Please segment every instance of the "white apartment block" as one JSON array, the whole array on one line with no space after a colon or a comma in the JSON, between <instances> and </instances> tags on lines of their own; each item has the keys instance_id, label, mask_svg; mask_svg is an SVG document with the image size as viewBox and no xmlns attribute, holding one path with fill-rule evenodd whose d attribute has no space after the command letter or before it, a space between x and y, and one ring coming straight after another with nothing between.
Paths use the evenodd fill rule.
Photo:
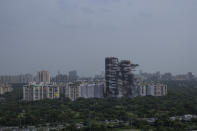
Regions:
<instances>
[{"instance_id":1,"label":"white apartment block","mask_svg":"<svg viewBox=\"0 0 197 131\"><path fill-rule=\"evenodd\" d=\"M167 95L167 85L159 83L140 83L137 88L138 90L138 95L141 96L163 96Z\"/></svg>"},{"instance_id":2,"label":"white apartment block","mask_svg":"<svg viewBox=\"0 0 197 131\"><path fill-rule=\"evenodd\" d=\"M70 100L75 100L80 97L85 98L103 98L104 96L104 83L90 83L86 82L82 83L78 83L74 82L76 83L68 83L66 86L64 90L65 96L66 97L72 99Z\"/></svg>"},{"instance_id":3,"label":"white apartment block","mask_svg":"<svg viewBox=\"0 0 197 131\"><path fill-rule=\"evenodd\" d=\"M79 85L76 83L68 83L65 88L64 90L65 92L65 97L66 97L72 100L73 101L80 97L81 97L81 91Z\"/></svg>"},{"instance_id":4,"label":"white apartment block","mask_svg":"<svg viewBox=\"0 0 197 131\"><path fill-rule=\"evenodd\" d=\"M27 84L29 85L24 85L23 88L23 100L29 101L33 101L47 99L56 99L60 97L59 87L53 84L39 83L41 84L32 83Z\"/></svg>"},{"instance_id":5,"label":"white apartment block","mask_svg":"<svg viewBox=\"0 0 197 131\"><path fill-rule=\"evenodd\" d=\"M146 96L147 92L147 90L145 85L141 85L143 86L140 86L137 88L139 93L139 96Z\"/></svg>"},{"instance_id":6,"label":"white apartment block","mask_svg":"<svg viewBox=\"0 0 197 131\"><path fill-rule=\"evenodd\" d=\"M167 85L162 84L158 83L159 84L155 84L154 87L154 95L157 96L163 96L167 95Z\"/></svg>"},{"instance_id":7,"label":"white apartment block","mask_svg":"<svg viewBox=\"0 0 197 131\"><path fill-rule=\"evenodd\" d=\"M157 86L151 84L146 86L147 94L146 95L154 96L155 94L154 90L156 87Z\"/></svg>"}]
</instances>

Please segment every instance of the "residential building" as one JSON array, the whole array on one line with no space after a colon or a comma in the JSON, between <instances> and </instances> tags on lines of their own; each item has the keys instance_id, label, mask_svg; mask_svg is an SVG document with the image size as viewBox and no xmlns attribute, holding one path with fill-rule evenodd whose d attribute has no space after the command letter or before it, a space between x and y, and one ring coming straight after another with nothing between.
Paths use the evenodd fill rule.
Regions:
<instances>
[{"instance_id":1,"label":"residential building","mask_svg":"<svg viewBox=\"0 0 197 131\"><path fill-rule=\"evenodd\" d=\"M134 75L132 74L132 70L139 65L133 64L128 60L123 60L119 62L118 59L119 58L112 57L108 57L106 58L105 59L105 71L106 89L106 95L109 97L121 97L123 96L132 97L136 96L136 91L137 91L134 85Z\"/></svg>"},{"instance_id":2,"label":"residential building","mask_svg":"<svg viewBox=\"0 0 197 131\"><path fill-rule=\"evenodd\" d=\"M154 85L154 96L163 96L167 95L167 85L162 84L158 83Z\"/></svg>"},{"instance_id":3,"label":"residential building","mask_svg":"<svg viewBox=\"0 0 197 131\"><path fill-rule=\"evenodd\" d=\"M136 93L136 89L133 84L134 82L134 77L131 71L132 71L132 67L133 69L131 62L128 60L122 60L122 62L121 60L119 64L120 68L120 77L119 77L121 84L118 85L122 85L119 88L119 89L121 93L119 93L119 97L126 96L131 96L129 97L133 96L133 97L137 95Z\"/></svg>"},{"instance_id":4,"label":"residential building","mask_svg":"<svg viewBox=\"0 0 197 131\"><path fill-rule=\"evenodd\" d=\"M188 72L187 75L187 79L190 80L194 80L195 78L195 76L191 73L193 72Z\"/></svg>"},{"instance_id":5,"label":"residential building","mask_svg":"<svg viewBox=\"0 0 197 131\"><path fill-rule=\"evenodd\" d=\"M80 97L85 98L103 98L104 96L104 83L100 82L99 83L95 82L75 82L71 83L68 83L66 87L65 85L64 94L65 92L65 97L72 99L70 100L75 100Z\"/></svg>"},{"instance_id":6,"label":"residential building","mask_svg":"<svg viewBox=\"0 0 197 131\"><path fill-rule=\"evenodd\" d=\"M86 98L103 98L104 96L104 83L102 82L86 82L88 83L83 83L79 85L80 87L81 93L81 97Z\"/></svg>"},{"instance_id":7,"label":"residential building","mask_svg":"<svg viewBox=\"0 0 197 131\"><path fill-rule=\"evenodd\" d=\"M149 83L146 87L147 91L146 89L147 95L154 96L155 93L153 92L155 91L154 88L155 88L154 85L150 84Z\"/></svg>"},{"instance_id":8,"label":"residential building","mask_svg":"<svg viewBox=\"0 0 197 131\"><path fill-rule=\"evenodd\" d=\"M53 82L60 83L67 83L68 81L68 76L65 74L60 74L56 75L55 77L53 77L51 81Z\"/></svg>"},{"instance_id":9,"label":"residential building","mask_svg":"<svg viewBox=\"0 0 197 131\"><path fill-rule=\"evenodd\" d=\"M95 83L94 86L94 97L97 98L104 98L105 84L104 82L98 82L100 83Z\"/></svg>"},{"instance_id":10,"label":"residential building","mask_svg":"<svg viewBox=\"0 0 197 131\"><path fill-rule=\"evenodd\" d=\"M23 100L29 101L33 101L47 99L56 99L60 97L59 88L59 87L54 84L40 83L39 84L33 83L29 83L28 85L24 85L23 88Z\"/></svg>"},{"instance_id":11,"label":"residential building","mask_svg":"<svg viewBox=\"0 0 197 131\"><path fill-rule=\"evenodd\" d=\"M195 80L195 76L191 73L193 72L189 72L186 74L182 74L176 75L174 79L178 81L191 81Z\"/></svg>"},{"instance_id":12,"label":"residential building","mask_svg":"<svg viewBox=\"0 0 197 131\"><path fill-rule=\"evenodd\" d=\"M118 58L112 57L109 57L105 58L105 72L106 88L106 95L111 97L115 97L119 95L119 91L118 89L123 85L119 85L121 84L121 81L119 81L120 69ZM121 93L120 96L122 96Z\"/></svg>"},{"instance_id":13,"label":"residential building","mask_svg":"<svg viewBox=\"0 0 197 131\"><path fill-rule=\"evenodd\" d=\"M50 73L47 71L43 71L45 70L38 72L37 75L38 79L38 83L44 82L45 83L50 83Z\"/></svg>"},{"instance_id":14,"label":"residential building","mask_svg":"<svg viewBox=\"0 0 197 131\"><path fill-rule=\"evenodd\" d=\"M69 71L69 82L73 82L77 81L78 78L77 71L75 70L71 71Z\"/></svg>"},{"instance_id":15,"label":"residential building","mask_svg":"<svg viewBox=\"0 0 197 131\"><path fill-rule=\"evenodd\" d=\"M146 85L142 85L137 87L139 96L146 96L147 94L147 90L145 89L147 89Z\"/></svg>"},{"instance_id":16,"label":"residential building","mask_svg":"<svg viewBox=\"0 0 197 131\"><path fill-rule=\"evenodd\" d=\"M169 72L170 73L166 73L161 76L161 80L163 80L168 81L173 79L173 77L171 73Z\"/></svg>"},{"instance_id":17,"label":"residential building","mask_svg":"<svg viewBox=\"0 0 197 131\"><path fill-rule=\"evenodd\" d=\"M11 84L24 83L28 83L33 81L33 75L29 74L23 74L19 75L8 75L0 76L0 83L6 84L7 83Z\"/></svg>"},{"instance_id":18,"label":"residential building","mask_svg":"<svg viewBox=\"0 0 197 131\"><path fill-rule=\"evenodd\" d=\"M163 96L167 95L167 85L156 82L150 82L152 83L141 81L140 82L138 81L136 85L138 92L138 96Z\"/></svg>"},{"instance_id":19,"label":"residential building","mask_svg":"<svg viewBox=\"0 0 197 131\"><path fill-rule=\"evenodd\" d=\"M66 97L72 100L72 101L77 99L77 98L81 97L81 89L80 91L79 83L68 83L66 87L65 88L65 97Z\"/></svg>"},{"instance_id":20,"label":"residential building","mask_svg":"<svg viewBox=\"0 0 197 131\"><path fill-rule=\"evenodd\" d=\"M93 98L94 96L94 90L95 86L96 85L92 84L83 83L79 85L81 92L81 97L86 98Z\"/></svg>"},{"instance_id":21,"label":"residential building","mask_svg":"<svg viewBox=\"0 0 197 131\"><path fill-rule=\"evenodd\" d=\"M11 85L5 84L0 84L0 95L2 95L6 93L11 92L13 91L13 87L12 89Z\"/></svg>"}]
</instances>

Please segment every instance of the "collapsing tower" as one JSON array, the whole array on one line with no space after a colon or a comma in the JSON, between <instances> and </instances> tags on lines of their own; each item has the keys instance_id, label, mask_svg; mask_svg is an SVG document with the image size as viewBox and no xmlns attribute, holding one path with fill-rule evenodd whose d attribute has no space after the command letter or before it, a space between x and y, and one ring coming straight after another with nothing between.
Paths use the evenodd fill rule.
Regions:
<instances>
[{"instance_id":1,"label":"collapsing tower","mask_svg":"<svg viewBox=\"0 0 197 131\"><path fill-rule=\"evenodd\" d=\"M127 97L131 97L135 96L136 88L135 90L134 81L135 81L134 76L132 72L135 68L135 67L139 65L135 64L130 64L132 63L128 60L123 60L119 62L118 59L119 58L111 57L107 57L105 60L105 70L106 88L106 95L109 97L123 97L123 96Z\"/></svg>"}]
</instances>

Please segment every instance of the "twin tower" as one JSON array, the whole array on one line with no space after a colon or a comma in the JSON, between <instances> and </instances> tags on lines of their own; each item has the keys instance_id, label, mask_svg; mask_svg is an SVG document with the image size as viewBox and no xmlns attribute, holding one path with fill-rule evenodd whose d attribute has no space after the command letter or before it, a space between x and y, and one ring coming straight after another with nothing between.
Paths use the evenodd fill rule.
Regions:
<instances>
[{"instance_id":1,"label":"twin tower","mask_svg":"<svg viewBox=\"0 0 197 131\"><path fill-rule=\"evenodd\" d=\"M136 68L134 67L138 66L137 64L133 64L128 60L122 60L119 62L118 58L112 57L109 57L105 58L105 71L106 89L106 95L109 97L123 97L121 96L131 97L135 96L136 90L134 84L135 79L134 78L134 74L131 72Z\"/></svg>"}]
</instances>

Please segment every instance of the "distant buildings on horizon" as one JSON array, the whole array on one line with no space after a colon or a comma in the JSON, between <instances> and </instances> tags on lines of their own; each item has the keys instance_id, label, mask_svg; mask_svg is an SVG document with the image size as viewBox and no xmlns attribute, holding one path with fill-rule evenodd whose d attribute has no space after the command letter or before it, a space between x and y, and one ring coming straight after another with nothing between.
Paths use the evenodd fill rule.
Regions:
<instances>
[{"instance_id":1,"label":"distant buildings on horizon","mask_svg":"<svg viewBox=\"0 0 197 131\"><path fill-rule=\"evenodd\" d=\"M152 73L145 73L141 71L139 74L134 74L133 72L138 65L132 63L128 60L119 60L115 57L105 57L105 72L99 75L95 75L95 78L89 77L79 77L76 70L71 71L67 74L63 74L59 73L54 77L51 78L50 72L44 70L37 72L37 76L35 78L33 75L29 74L10 76L0 76L0 83L2 83L0 87L0 93L4 95L4 92L8 92L12 91L12 88L7 88L6 84L19 84L23 85L23 100L32 101L36 100L51 99L56 99L62 97L66 97L72 100L76 100L78 98L92 98L115 97L125 97L148 96L148 95L155 96L163 96L167 95L167 85L161 83L161 81L176 80L194 80L196 79L192 73L188 71L188 74L182 75L178 75L174 76L170 73L160 74L160 72Z\"/></svg>"},{"instance_id":2,"label":"distant buildings on horizon","mask_svg":"<svg viewBox=\"0 0 197 131\"><path fill-rule=\"evenodd\" d=\"M188 74L183 74L173 75L170 72L162 74L160 72L152 73L148 73L140 71L140 73L138 74L135 73L135 77L138 78L145 80L158 81L166 81L170 80L183 81L188 81L197 80L197 77L191 72L186 73ZM79 80L105 80L105 74L98 74L93 77L79 77L76 70L75 72L77 73L72 73L73 71L69 71L72 72L69 74L71 74L70 76L66 74L62 74L60 73L53 77L51 75L50 77L47 81L60 83L72 82ZM31 74L10 75L1 75L0 78L0 83L3 84L19 84L19 83L23 84L28 83L34 81L38 82L38 72L36 76L35 76ZM46 72L48 72L47 70Z\"/></svg>"},{"instance_id":3,"label":"distant buildings on horizon","mask_svg":"<svg viewBox=\"0 0 197 131\"><path fill-rule=\"evenodd\" d=\"M37 73L37 80L38 78L37 82L39 83L43 82L44 83L50 83L51 79L50 77L50 73L47 71L41 71Z\"/></svg>"},{"instance_id":4,"label":"distant buildings on horizon","mask_svg":"<svg viewBox=\"0 0 197 131\"><path fill-rule=\"evenodd\" d=\"M9 83L7 84L21 83L28 83L33 81L33 75L29 74L23 74L19 75L8 75L0 76L0 83L4 84Z\"/></svg>"},{"instance_id":5,"label":"distant buildings on horizon","mask_svg":"<svg viewBox=\"0 0 197 131\"><path fill-rule=\"evenodd\" d=\"M0 84L0 95L4 95L6 93L14 91L12 90L14 89L10 86L12 85L6 84Z\"/></svg>"},{"instance_id":6,"label":"distant buildings on horizon","mask_svg":"<svg viewBox=\"0 0 197 131\"><path fill-rule=\"evenodd\" d=\"M180 81L190 81L197 80L197 78L191 73L193 72L189 72L186 74L172 75L173 74L169 72L167 73L161 74L160 72L152 73L148 73L140 71L139 74L136 74L136 77L141 79L143 80L147 80L151 81L149 80L156 81L167 81L171 80Z\"/></svg>"},{"instance_id":7,"label":"distant buildings on horizon","mask_svg":"<svg viewBox=\"0 0 197 131\"><path fill-rule=\"evenodd\" d=\"M27 83L25 84L35 81L38 83L43 82L51 83L49 82L73 82L78 80L79 78L79 77L76 70L69 71L69 75L65 74L60 74L59 72L56 76L52 77L51 76L49 72L44 70L37 72L36 76L35 76L31 74L27 74L13 75L1 75L0 78L0 83L5 84L7 83L12 84L17 84L22 83L24 84Z\"/></svg>"}]
</instances>

